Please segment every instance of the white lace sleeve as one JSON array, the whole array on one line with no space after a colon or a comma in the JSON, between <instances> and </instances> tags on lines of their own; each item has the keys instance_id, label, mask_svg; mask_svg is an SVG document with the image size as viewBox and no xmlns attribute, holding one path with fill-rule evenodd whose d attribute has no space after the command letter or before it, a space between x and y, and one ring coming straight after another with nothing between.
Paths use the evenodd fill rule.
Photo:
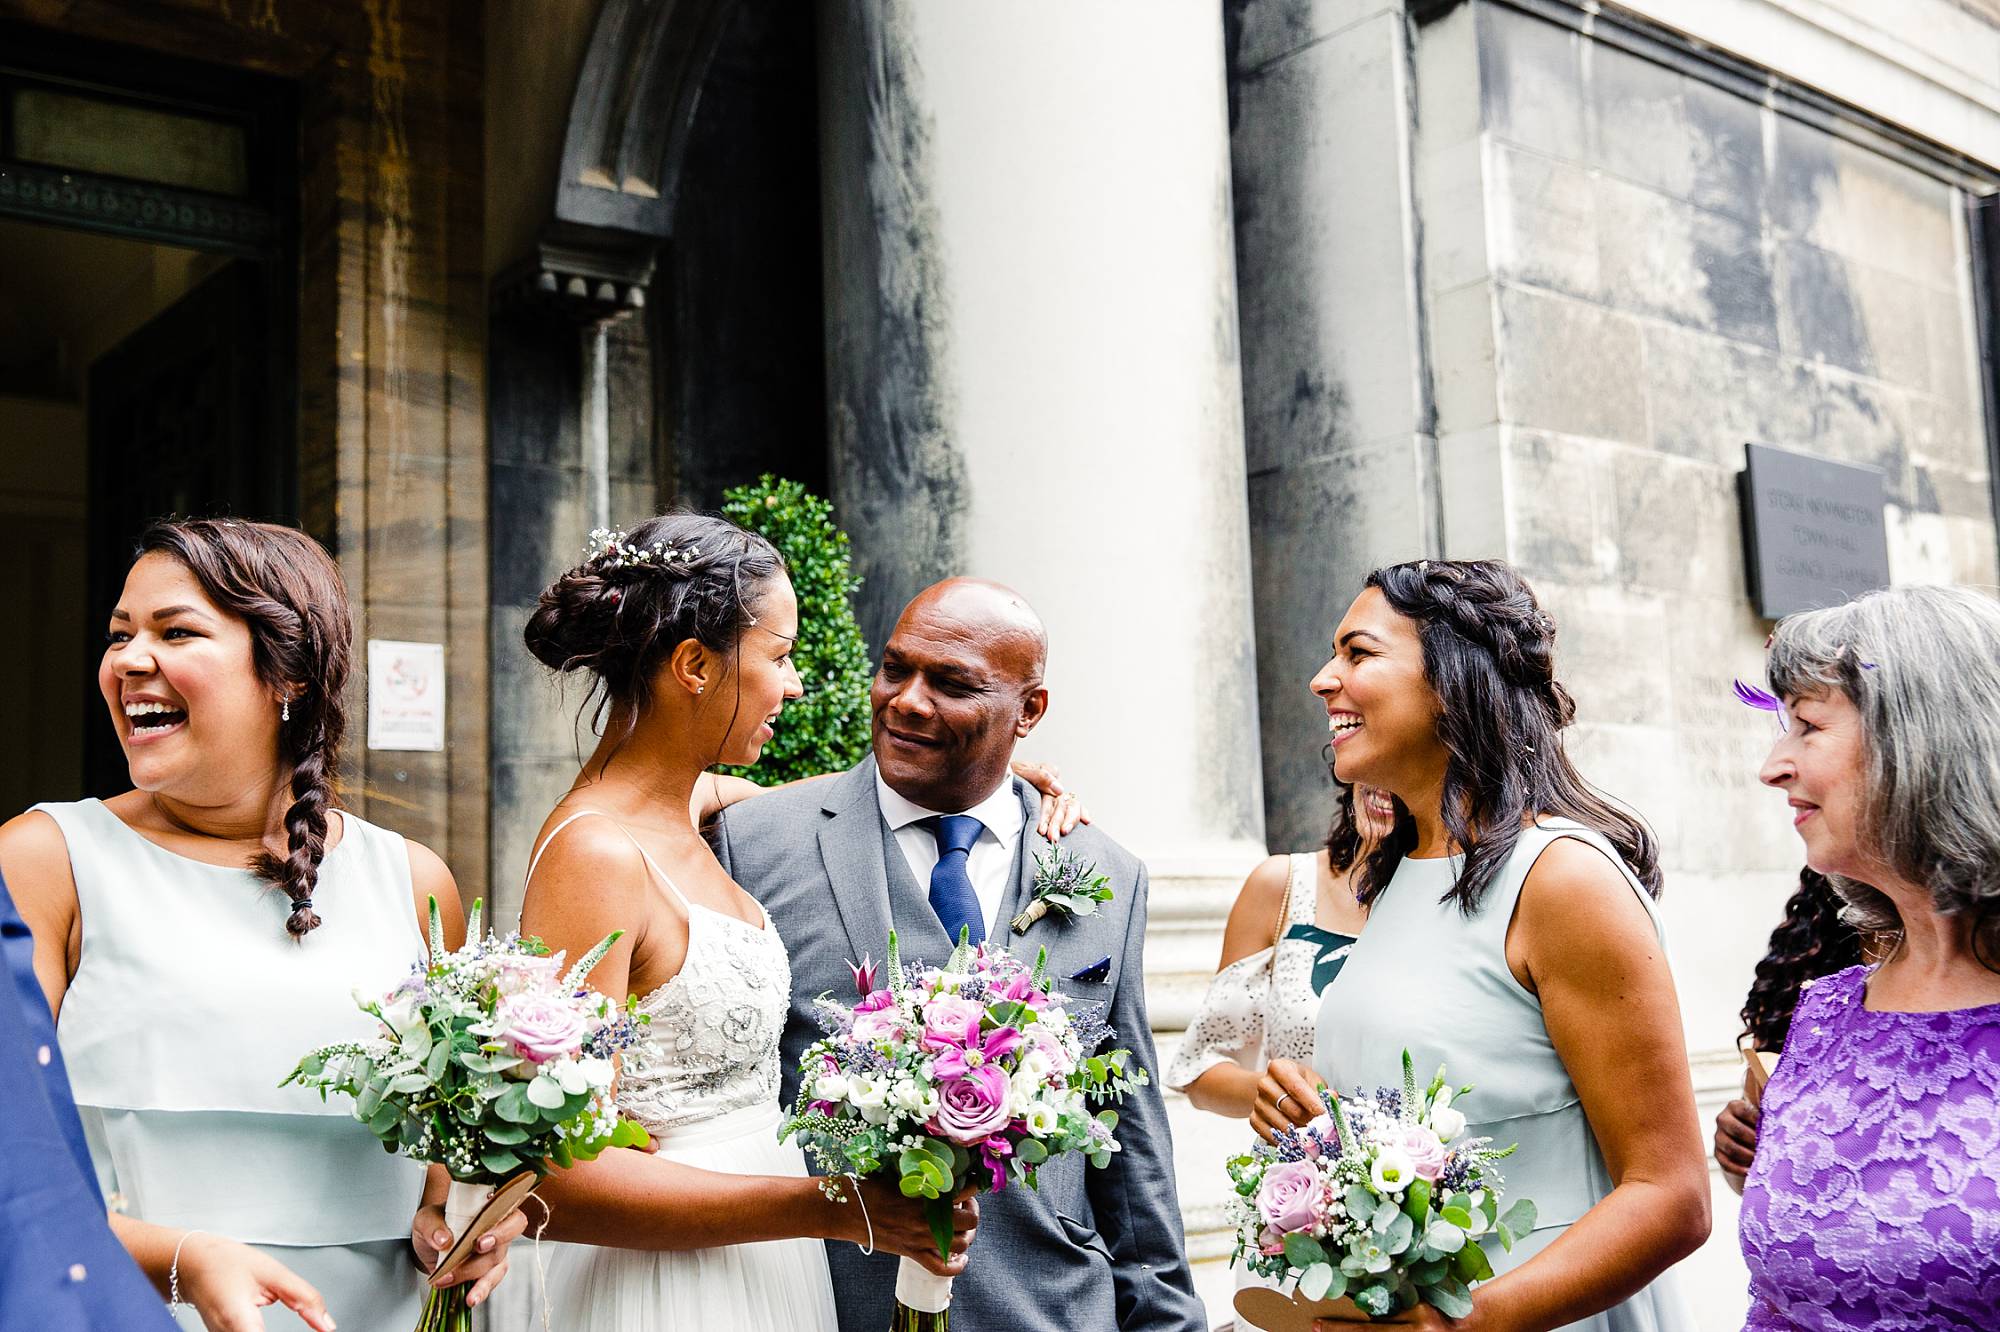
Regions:
<instances>
[{"instance_id":1,"label":"white lace sleeve","mask_svg":"<svg viewBox=\"0 0 2000 1332\"><path fill-rule=\"evenodd\" d=\"M1164 1080L1168 1089L1183 1091L1209 1069L1228 1061L1246 1068L1257 1068L1264 1041L1274 948L1265 948L1221 969L1212 980L1196 1016L1190 1024Z\"/></svg>"}]
</instances>

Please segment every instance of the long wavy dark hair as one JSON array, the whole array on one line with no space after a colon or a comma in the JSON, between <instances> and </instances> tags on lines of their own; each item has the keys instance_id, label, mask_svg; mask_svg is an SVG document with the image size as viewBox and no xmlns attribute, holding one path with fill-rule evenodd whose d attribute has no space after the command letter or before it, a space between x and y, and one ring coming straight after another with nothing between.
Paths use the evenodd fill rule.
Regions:
<instances>
[{"instance_id":1,"label":"long wavy dark hair","mask_svg":"<svg viewBox=\"0 0 2000 1332\"><path fill-rule=\"evenodd\" d=\"M157 521L140 536L134 556L162 553L186 567L216 606L244 621L250 630L253 666L260 680L276 694L288 695L289 719L279 726L279 758L289 770L293 801L285 814L288 853L282 858L265 851L253 865L258 876L285 890L292 904L285 929L299 939L323 923L313 904L328 828L327 810L336 806L335 779L347 724L345 689L351 664L352 618L344 582L332 557L313 539L289 527L224 518Z\"/></svg>"},{"instance_id":2,"label":"long wavy dark hair","mask_svg":"<svg viewBox=\"0 0 2000 1332\"><path fill-rule=\"evenodd\" d=\"M1555 622L1541 610L1529 584L1504 561L1426 561L1390 565L1370 573L1365 586L1379 589L1394 610L1417 623L1427 680L1438 699L1437 735L1448 753L1441 802L1444 826L1464 865L1445 899L1471 915L1506 864L1529 817L1565 817L1603 834L1653 897L1662 886L1656 841L1644 822L1588 785L1564 752L1561 733L1574 719L1576 706L1554 673ZM1416 844L1416 823L1399 800L1394 830L1366 860L1356 882L1362 904L1372 903Z\"/></svg>"},{"instance_id":3,"label":"long wavy dark hair","mask_svg":"<svg viewBox=\"0 0 2000 1332\"><path fill-rule=\"evenodd\" d=\"M1756 966L1755 978L1740 1014L1744 1029L1759 1049L1776 1050L1783 1046L1804 983L1863 962L1865 937L1842 917L1842 900L1826 877L1808 868L1801 871L1798 887L1785 904L1784 918L1771 934L1766 955Z\"/></svg>"}]
</instances>

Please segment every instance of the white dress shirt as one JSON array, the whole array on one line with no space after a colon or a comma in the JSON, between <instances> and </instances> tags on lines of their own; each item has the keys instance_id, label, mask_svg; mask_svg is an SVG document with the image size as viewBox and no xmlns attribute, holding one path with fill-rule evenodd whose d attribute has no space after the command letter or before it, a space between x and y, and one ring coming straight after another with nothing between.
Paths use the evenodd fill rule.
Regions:
<instances>
[{"instance_id":1,"label":"white dress shirt","mask_svg":"<svg viewBox=\"0 0 2000 1332\"><path fill-rule=\"evenodd\" d=\"M921 892L928 894L933 871L939 858L935 833L922 822L947 812L967 814L978 819L983 828L969 852L968 873L987 928L987 938L995 937L1005 924L999 920L1011 885L1015 847L1025 828L1024 810L1008 776L995 791L971 808L961 811L936 811L917 805L890 788L878 771L875 777L879 806Z\"/></svg>"}]
</instances>

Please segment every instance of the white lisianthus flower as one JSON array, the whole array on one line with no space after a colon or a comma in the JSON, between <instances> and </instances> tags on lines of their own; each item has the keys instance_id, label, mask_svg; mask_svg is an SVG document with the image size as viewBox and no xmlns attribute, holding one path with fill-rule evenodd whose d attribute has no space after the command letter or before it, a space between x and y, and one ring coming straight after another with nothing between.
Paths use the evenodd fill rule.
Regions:
<instances>
[{"instance_id":1,"label":"white lisianthus flower","mask_svg":"<svg viewBox=\"0 0 2000 1332\"><path fill-rule=\"evenodd\" d=\"M565 1058L551 1064L546 1070L556 1081L564 1093L572 1095L584 1092L591 1088L586 1072L576 1060Z\"/></svg>"},{"instance_id":2,"label":"white lisianthus flower","mask_svg":"<svg viewBox=\"0 0 2000 1332\"><path fill-rule=\"evenodd\" d=\"M381 1006L382 1021L396 1037L401 1038L423 1022L416 999L412 995L400 993Z\"/></svg>"},{"instance_id":3,"label":"white lisianthus flower","mask_svg":"<svg viewBox=\"0 0 2000 1332\"><path fill-rule=\"evenodd\" d=\"M889 1083L884 1079L862 1074L853 1079L849 1091L849 1101L861 1111L864 1119L871 1124L886 1124L895 1114L889 1104Z\"/></svg>"},{"instance_id":4,"label":"white lisianthus flower","mask_svg":"<svg viewBox=\"0 0 2000 1332\"><path fill-rule=\"evenodd\" d=\"M1037 1083L1046 1078L1053 1070L1053 1063L1044 1051L1031 1045L1022 1056L1017 1065L1016 1076L1028 1078Z\"/></svg>"},{"instance_id":5,"label":"white lisianthus flower","mask_svg":"<svg viewBox=\"0 0 2000 1332\"><path fill-rule=\"evenodd\" d=\"M850 1083L844 1075L837 1073L826 1073L819 1076L813 1084L813 1095L815 1099L837 1103L846 1100L850 1093Z\"/></svg>"},{"instance_id":6,"label":"white lisianthus flower","mask_svg":"<svg viewBox=\"0 0 2000 1332\"><path fill-rule=\"evenodd\" d=\"M1467 1125L1466 1117L1457 1109L1446 1105L1434 1105L1430 1114L1430 1126L1443 1143L1448 1144L1465 1132Z\"/></svg>"},{"instance_id":7,"label":"white lisianthus flower","mask_svg":"<svg viewBox=\"0 0 2000 1332\"><path fill-rule=\"evenodd\" d=\"M1060 1115L1056 1108L1046 1102L1037 1102L1028 1105L1023 1116L1027 1130L1032 1137L1046 1137L1058 1130L1060 1119Z\"/></svg>"},{"instance_id":8,"label":"white lisianthus flower","mask_svg":"<svg viewBox=\"0 0 2000 1332\"><path fill-rule=\"evenodd\" d=\"M1380 1150L1371 1166L1371 1181L1375 1189L1384 1195L1401 1193L1416 1176L1413 1162L1407 1154L1398 1147L1390 1146Z\"/></svg>"},{"instance_id":9,"label":"white lisianthus flower","mask_svg":"<svg viewBox=\"0 0 2000 1332\"><path fill-rule=\"evenodd\" d=\"M615 1080L616 1067L611 1059L598 1057L586 1056L576 1060L575 1065L582 1074L588 1087L599 1092L609 1091Z\"/></svg>"}]
</instances>

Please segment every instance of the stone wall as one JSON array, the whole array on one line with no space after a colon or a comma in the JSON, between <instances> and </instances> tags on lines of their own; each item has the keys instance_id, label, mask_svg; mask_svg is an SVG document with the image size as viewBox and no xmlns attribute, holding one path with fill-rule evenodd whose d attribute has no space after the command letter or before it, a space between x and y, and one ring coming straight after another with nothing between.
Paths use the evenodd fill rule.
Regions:
<instances>
[{"instance_id":1,"label":"stone wall","mask_svg":"<svg viewBox=\"0 0 2000 1332\"><path fill-rule=\"evenodd\" d=\"M285 78L297 89L300 126L298 229L298 437L271 446L299 449L300 524L333 548L353 599L358 644L371 637L440 642L447 648L448 747L441 753L377 753L366 750L365 655L357 650L342 793L350 808L429 845L452 866L467 899L484 890L487 862L485 291L483 268L483 9L475 0L193 0L167 7L136 0L0 0L0 15L71 34Z\"/></svg>"},{"instance_id":2,"label":"stone wall","mask_svg":"<svg viewBox=\"0 0 2000 1332\"><path fill-rule=\"evenodd\" d=\"M1501 4L1477 3L1423 30L1419 40L1416 169L1427 319L1437 372L1447 554L1508 557L1527 573L1561 626L1561 668L1580 705L1570 749L1591 778L1645 814L1663 839L1669 938L1705 1115L1736 1085L1735 1012L1801 860L1781 802L1754 775L1770 739L1769 721L1729 699L1732 678L1757 679L1768 623L1756 617L1746 591L1736 480L1749 441L1882 468L1887 480L1892 574L1897 581L1995 582L1996 548L1963 189L1876 150L1861 123L1815 122ZM1715 1239L1687 1270L1707 1322L1723 1327L1742 1314L1731 1197L1719 1189Z\"/></svg>"}]
</instances>

